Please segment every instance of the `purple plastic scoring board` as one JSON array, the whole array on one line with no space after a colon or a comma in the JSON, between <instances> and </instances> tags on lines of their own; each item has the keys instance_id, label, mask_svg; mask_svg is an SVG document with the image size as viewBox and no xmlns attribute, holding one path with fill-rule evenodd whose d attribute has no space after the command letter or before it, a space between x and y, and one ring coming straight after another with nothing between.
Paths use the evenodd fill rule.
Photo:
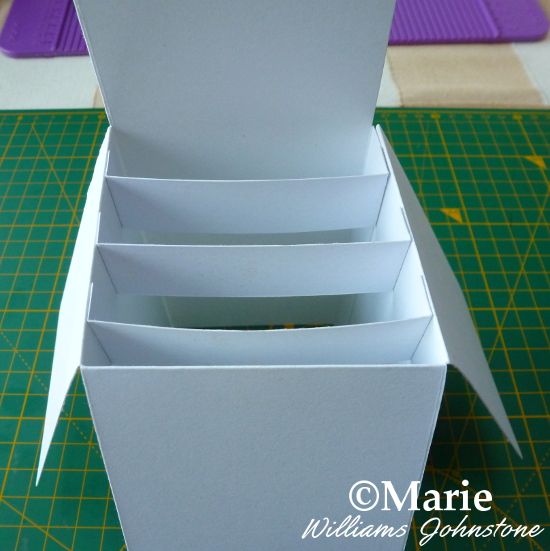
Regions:
<instances>
[{"instance_id":1,"label":"purple plastic scoring board","mask_svg":"<svg viewBox=\"0 0 550 551\"><path fill-rule=\"evenodd\" d=\"M4 26L0 35L0 50L12 57L44 57L78 55L87 55L87 50L72 0L14 0Z\"/></svg>"},{"instance_id":2,"label":"purple plastic scoring board","mask_svg":"<svg viewBox=\"0 0 550 551\"><path fill-rule=\"evenodd\" d=\"M538 0L397 0L396 10L390 35L390 44L425 44L529 41L538 40L545 36L549 28L549 22Z\"/></svg>"},{"instance_id":3,"label":"purple plastic scoring board","mask_svg":"<svg viewBox=\"0 0 550 551\"><path fill-rule=\"evenodd\" d=\"M537 40L543 38L549 29L549 22L537 0L398 0L390 37L390 44L468 43L479 42L504 42ZM14 0L12 7L0 36L0 50L13 57L43 57L73 55L85 55L87 51L72 0Z\"/></svg>"}]
</instances>

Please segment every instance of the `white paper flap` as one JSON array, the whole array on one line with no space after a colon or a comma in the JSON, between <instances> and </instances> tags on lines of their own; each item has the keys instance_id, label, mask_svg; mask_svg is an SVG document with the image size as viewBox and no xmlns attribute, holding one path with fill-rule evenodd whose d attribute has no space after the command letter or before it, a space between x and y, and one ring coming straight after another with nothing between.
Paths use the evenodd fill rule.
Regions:
<instances>
[{"instance_id":1,"label":"white paper flap","mask_svg":"<svg viewBox=\"0 0 550 551\"><path fill-rule=\"evenodd\" d=\"M276 178L363 174L375 103L377 98L394 5L394 0L274 0L168 0L153 2L149 0L76 0L77 10L96 71L124 169L128 175L176 178L219 179Z\"/></svg>"},{"instance_id":2,"label":"white paper flap","mask_svg":"<svg viewBox=\"0 0 550 551\"><path fill-rule=\"evenodd\" d=\"M109 136L109 130L103 142L88 191L86 201L62 298L59 314L46 413L38 468L37 481L40 477L66 395L81 361L83 339L86 323L89 289L93 260L93 253L96 239L100 199L103 186Z\"/></svg>"},{"instance_id":3,"label":"white paper flap","mask_svg":"<svg viewBox=\"0 0 550 551\"><path fill-rule=\"evenodd\" d=\"M472 320L462 291L402 167L380 127L377 128L398 186L426 279L435 314L443 335L449 358L449 363L457 368L465 377L476 391L491 414L516 451L520 453L519 446L500 397Z\"/></svg>"}]
</instances>

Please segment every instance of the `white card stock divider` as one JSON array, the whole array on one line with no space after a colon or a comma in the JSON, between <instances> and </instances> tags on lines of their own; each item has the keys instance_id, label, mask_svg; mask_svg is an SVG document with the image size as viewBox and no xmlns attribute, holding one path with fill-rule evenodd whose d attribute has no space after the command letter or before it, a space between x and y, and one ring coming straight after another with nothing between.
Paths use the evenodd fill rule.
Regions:
<instances>
[{"instance_id":1,"label":"white card stock divider","mask_svg":"<svg viewBox=\"0 0 550 551\"><path fill-rule=\"evenodd\" d=\"M388 176L388 170L376 138L370 142L364 174L357 176L301 179L227 180L170 180L155 178L135 178L120 176L113 168L113 153L111 154L106 177L121 227L156 232L253 234L325 231L371 227L375 224Z\"/></svg>"},{"instance_id":2,"label":"white card stock divider","mask_svg":"<svg viewBox=\"0 0 550 551\"><path fill-rule=\"evenodd\" d=\"M102 199L88 323L112 365L132 365L145 361L159 365L253 365L409 363L432 317L420 267L409 254L411 236L395 190L386 190L389 174L376 136L370 145L371 173L360 177L248 181L197 181L125 178L106 175ZM187 243L199 240L206 233L213 244L123 243L127 229L140 233L144 240L160 235ZM330 242L330 237L341 236L348 230L346 242ZM283 234L286 244L264 244L278 239ZM246 245L231 244L234 238L247 241ZM279 323L287 328L265 328ZM353 241L354 235L363 237L363 241Z\"/></svg>"},{"instance_id":3,"label":"white card stock divider","mask_svg":"<svg viewBox=\"0 0 550 551\"><path fill-rule=\"evenodd\" d=\"M430 319L425 317L405 320L351 326L253 331L181 329L124 324L91 320L90 324L113 365L145 365L204 366L295 365L353 364L365 365L410 362Z\"/></svg>"},{"instance_id":4,"label":"white card stock divider","mask_svg":"<svg viewBox=\"0 0 550 551\"><path fill-rule=\"evenodd\" d=\"M337 278L333 281L333 294L323 294L270 298L250 298L270 295L256 285L246 289L245 298L210 298L219 295L220 283L228 274L221 263L216 273L225 277L214 281L209 276L197 279L202 283L198 293L196 279L189 281L182 276L178 286L180 298L166 297L166 286L136 286L128 283L144 280L133 269L129 258L121 265L100 248L94 271L89 323L113 365L133 365L144 362L159 365L228 365L357 364L410 362L432 316L422 278L411 255L405 263L400 262L399 280L387 286L386 292L355 295L338 295ZM306 328L254 329L254 325L267 326L280 323L287 325L306 324ZM113 276L114 270L122 273L124 264L134 277L120 282ZM306 273L306 280L311 286L317 274ZM234 247L228 247L228 256L240 254ZM288 270L281 269L282 281L288 276ZM217 326L217 329L200 329L196 326ZM240 281L238 273L230 275L235 282ZM168 270L171 278L177 277L177 271ZM164 276L154 273L156 279L164 281ZM413 291L416 301L407 297ZM294 283L294 288L302 289L302 285ZM233 296L226 292L222 297Z\"/></svg>"},{"instance_id":5,"label":"white card stock divider","mask_svg":"<svg viewBox=\"0 0 550 551\"><path fill-rule=\"evenodd\" d=\"M402 266L409 242L380 243L250 246L199 246L99 244L98 249L106 264L116 288L125 293L170 296L294 296L344 294L388 291L392 289Z\"/></svg>"}]
</instances>

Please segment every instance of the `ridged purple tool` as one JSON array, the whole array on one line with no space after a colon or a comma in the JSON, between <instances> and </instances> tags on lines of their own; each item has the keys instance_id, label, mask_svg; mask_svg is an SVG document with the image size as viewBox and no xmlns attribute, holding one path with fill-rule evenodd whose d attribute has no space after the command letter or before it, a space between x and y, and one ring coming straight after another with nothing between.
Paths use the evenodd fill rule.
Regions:
<instances>
[{"instance_id":1,"label":"ridged purple tool","mask_svg":"<svg viewBox=\"0 0 550 551\"><path fill-rule=\"evenodd\" d=\"M72 0L14 0L4 26L0 35L0 50L13 57L41 57L79 55L88 54Z\"/></svg>"},{"instance_id":2,"label":"ridged purple tool","mask_svg":"<svg viewBox=\"0 0 550 551\"><path fill-rule=\"evenodd\" d=\"M498 42L531 41L543 38L549 29L549 22L538 0L397 0L396 10L390 37L390 44L408 44Z\"/></svg>"},{"instance_id":3,"label":"ridged purple tool","mask_svg":"<svg viewBox=\"0 0 550 551\"><path fill-rule=\"evenodd\" d=\"M531 41L543 38L549 29L549 22L537 0L398 0L389 44L415 44ZM12 7L0 36L0 50L13 57L42 57L72 55L85 55L87 51L72 0L14 0Z\"/></svg>"}]
</instances>

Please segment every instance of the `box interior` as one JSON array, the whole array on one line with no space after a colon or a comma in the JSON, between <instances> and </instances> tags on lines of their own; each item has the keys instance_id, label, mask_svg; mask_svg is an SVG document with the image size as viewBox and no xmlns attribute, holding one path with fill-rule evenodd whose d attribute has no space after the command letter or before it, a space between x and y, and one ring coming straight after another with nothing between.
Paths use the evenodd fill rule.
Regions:
<instances>
[{"instance_id":1,"label":"box interior","mask_svg":"<svg viewBox=\"0 0 550 551\"><path fill-rule=\"evenodd\" d=\"M157 178L133 178L115 175L116 150L110 150L101 202L90 293L87 334L83 360L84 365L249 365L384 364L415 363L414 355L431 324L433 314L420 264L396 186L389 185L389 172L377 138L370 143L368 169L359 176L279 180L181 180Z\"/></svg>"}]
</instances>

